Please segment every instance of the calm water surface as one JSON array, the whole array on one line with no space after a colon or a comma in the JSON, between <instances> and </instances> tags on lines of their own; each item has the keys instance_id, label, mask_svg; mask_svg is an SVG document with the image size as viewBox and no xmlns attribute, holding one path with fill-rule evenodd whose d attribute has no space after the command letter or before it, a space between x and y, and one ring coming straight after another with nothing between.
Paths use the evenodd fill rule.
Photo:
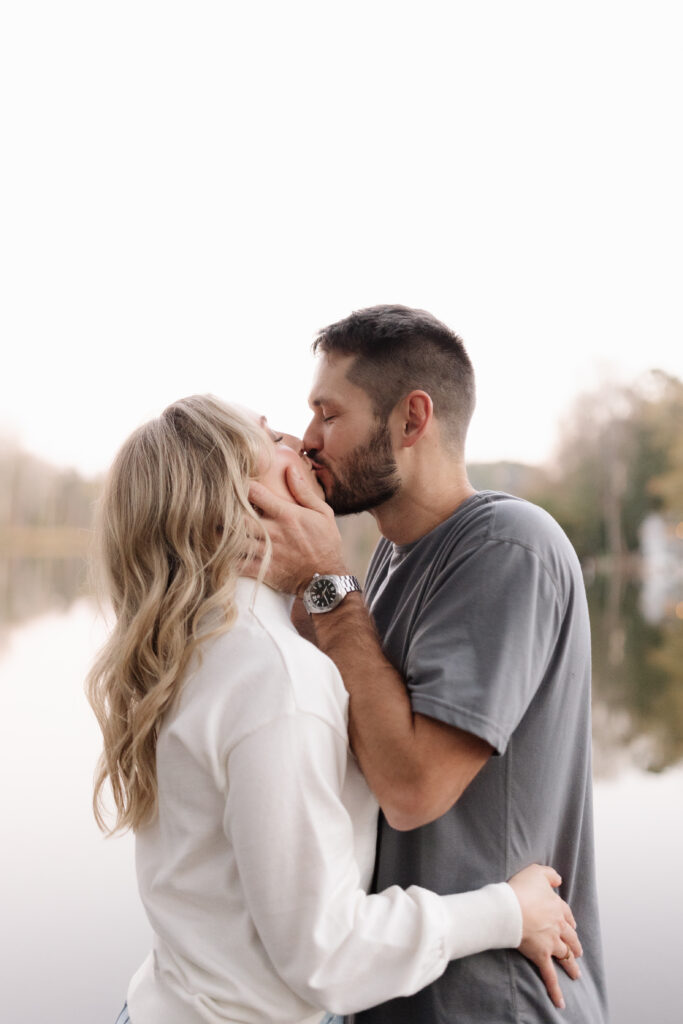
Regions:
<instances>
[{"instance_id":1,"label":"calm water surface","mask_svg":"<svg viewBox=\"0 0 683 1024\"><path fill-rule=\"evenodd\" d=\"M149 930L137 898L131 837L103 841L89 814L92 770L99 748L99 734L81 689L91 656L105 635L92 603L82 596L81 570L76 563L0 564L0 767L3 779L1 812L6 836L3 846L3 1019L12 1024L114 1024L130 976L148 950ZM609 977L613 1024L678 1024L681 1019L679 987L679 920L683 911L679 874L683 851L683 625L670 612L670 603L654 614L639 588L621 581L597 581L590 586L595 672L596 824L604 938Z\"/></svg>"}]
</instances>

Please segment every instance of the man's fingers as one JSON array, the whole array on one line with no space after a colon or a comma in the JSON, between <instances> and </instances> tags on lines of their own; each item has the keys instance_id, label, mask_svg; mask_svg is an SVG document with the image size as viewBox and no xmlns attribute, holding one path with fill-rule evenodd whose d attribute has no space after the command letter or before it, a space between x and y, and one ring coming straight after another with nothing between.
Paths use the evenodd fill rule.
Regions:
<instances>
[{"instance_id":1,"label":"man's fingers","mask_svg":"<svg viewBox=\"0 0 683 1024\"><path fill-rule=\"evenodd\" d=\"M258 578L261 568L262 562L262 558L255 554L250 555L241 556L239 572L241 576L249 577L254 579Z\"/></svg>"},{"instance_id":2,"label":"man's fingers","mask_svg":"<svg viewBox=\"0 0 683 1024\"><path fill-rule=\"evenodd\" d=\"M255 481L251 481L249 487L249 501L255 506L268 518L277 518L283 507L286 507L286 503L279 498L263 485Z\"/></svg>"},{"instance_id":3,"label":"man's fingers","mask_svg":"<svg viewBox=\"0 0 683 1024\"><path fill-rule=\"evenodd\" d=\"M565 1004L553 960L549 957L539 965L541 975L553 1004L560 1009L565 1009Z\"/></svg>"},{"instance_id":4,"label":"man's fingers","mask_svg":"<svg viewBox=\"0 0 683 1024\"><path fill-rule=\"evenodd\" d=\"M315 493L311 484L307 481L299 468L295 466L289 465L286 468L286 481L290 492L299 505L303 506L316 511L325 512L329 512L329 508L324 500Z\"/></svg>"}]
</instances>

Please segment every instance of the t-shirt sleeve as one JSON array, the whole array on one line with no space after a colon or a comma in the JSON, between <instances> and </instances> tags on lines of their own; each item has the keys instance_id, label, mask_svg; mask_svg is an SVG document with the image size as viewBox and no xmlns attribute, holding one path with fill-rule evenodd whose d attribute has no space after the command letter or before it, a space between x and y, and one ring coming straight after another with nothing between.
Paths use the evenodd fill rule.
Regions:
<instances>
[{"instance_id":1,"label":"t-shirt sleeve","mask_svg":"<svg viewBox=\"0 0 683 1024\"><path fill-rule=\"evenodd\" d=\"M554 581L536 551L516 541L489 540L455 564L445 564L434 575L412 628L407 659L406 679L414 711L455 726L484 739L501 755L544 678L561 626L560 598Z\"/></svg>"}]
</instances>

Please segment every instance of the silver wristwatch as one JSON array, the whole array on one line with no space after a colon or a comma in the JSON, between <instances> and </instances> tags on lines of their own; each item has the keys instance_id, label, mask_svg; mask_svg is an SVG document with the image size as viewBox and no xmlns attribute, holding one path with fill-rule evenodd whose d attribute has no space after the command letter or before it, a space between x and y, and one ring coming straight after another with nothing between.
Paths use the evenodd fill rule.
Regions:
<instances>
[{"instance_id":1,"label":"silver wristwatch","mask_svg":"<svg viewBox=\"0 0 683 1024\"><path fill-rule=\"evenodd\" d=\"M337 607L348 593L362 589L357 578L352 575L323 575L316 573L304 592L303 597L304 606L309 614L315 614L327 612Z\"/></svg>"}]
</instances>

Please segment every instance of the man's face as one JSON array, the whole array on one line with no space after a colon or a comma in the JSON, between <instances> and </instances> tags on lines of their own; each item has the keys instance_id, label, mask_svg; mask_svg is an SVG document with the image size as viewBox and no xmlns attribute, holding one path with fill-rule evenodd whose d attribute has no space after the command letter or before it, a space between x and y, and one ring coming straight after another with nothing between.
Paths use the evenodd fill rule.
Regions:
<instances>
[{"instance_id":1,"label":"man's face","mask_svg":"<svg viewBox=\"0 0 683 1024\"><path fill-rule=\"evenodd\" d=\"M364 390L348 380L346 374L353 361L351 356L322 355L319 359L309 400L314 415L303 437L304 448L312 461L327 501L337 515L344 515L374 508L390 499L399 491L400 483L388 426L375 416L370 398Z\"/></svg>"}]
</instances>

